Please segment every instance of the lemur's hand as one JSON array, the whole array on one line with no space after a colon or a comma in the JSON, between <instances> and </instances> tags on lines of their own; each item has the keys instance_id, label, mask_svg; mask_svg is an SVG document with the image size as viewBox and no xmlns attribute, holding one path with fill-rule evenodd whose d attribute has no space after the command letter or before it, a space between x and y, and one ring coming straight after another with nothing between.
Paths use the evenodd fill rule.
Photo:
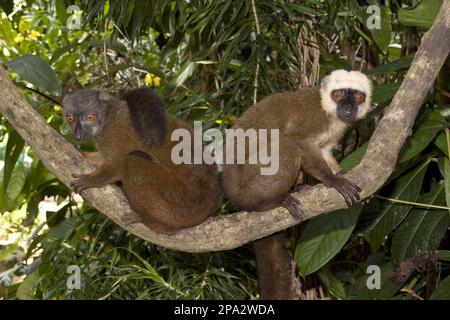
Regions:
<instances>
[{"instance_id":1,"label":"lemur's hand","mask_svg":"<svg viewBox=\"0 0 450 320\"><path fill-rule=\"evenodd\" d=\"M71 182L70 181L70 186L75 192L79 194L84 190L90 188L96 187L96 186L90 178L89 175L83 174L72 174L72 177L76 179Z\"/></svg>"}]
</instances>

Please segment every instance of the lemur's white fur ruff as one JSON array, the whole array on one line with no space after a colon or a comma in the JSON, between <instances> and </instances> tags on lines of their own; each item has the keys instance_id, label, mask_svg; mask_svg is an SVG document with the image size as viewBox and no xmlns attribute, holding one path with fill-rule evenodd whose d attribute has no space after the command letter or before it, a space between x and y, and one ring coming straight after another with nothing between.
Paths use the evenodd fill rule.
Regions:
<instances>
[{"instance_id":1,"label":"lemur's white fur ruff","mask_svg":"<svg viewBox=\"0 0 450 320\"><path fill-rule=\"evenodd\" d=\"M331 91L338 89L354 89L366 93L366 99L364 103L359 106L356 118L359 119L363 118L371 108L372 83L366 75L358 71L348 71L341 69L333 71L334 72L322 79L320 86L320 90L322 106L327 113L336 116L336 104L331 97Z\"/></svg>"}]
</instances>

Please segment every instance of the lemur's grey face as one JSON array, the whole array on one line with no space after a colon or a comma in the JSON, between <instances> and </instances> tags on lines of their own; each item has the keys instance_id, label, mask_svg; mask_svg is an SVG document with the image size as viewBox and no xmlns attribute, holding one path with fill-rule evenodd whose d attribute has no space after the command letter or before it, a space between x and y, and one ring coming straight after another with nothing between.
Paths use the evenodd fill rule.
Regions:
<instances>
[{"instance_id":1,"label":"lemur's grey face","mask_svg":"<svg viewBox=\"0 0 450 320\"><path fill-rule=\"evenodd\" d=\"M320 89L321 97L321 104L323 109L329 114L335 116L344 122L349 122L362 118L370 111L371 107L372 84L368 77L362 73L357 71L336 70L322 80Z\"/></svg>"},{"instance_id":2,"label":"lemur's grey face","mask_svg":"<svg viewBox=\"0 0 450 320\"><path fill-rule=\"evenodd\" d=\"M63 101L63 108L66 121L76 140L81 141L95 137L104 127L106 121L107 109L109 106L109 101L113 98L106 93L99 90L83 89L74 92L66 96Z\"/></svg>"}]
</instances>

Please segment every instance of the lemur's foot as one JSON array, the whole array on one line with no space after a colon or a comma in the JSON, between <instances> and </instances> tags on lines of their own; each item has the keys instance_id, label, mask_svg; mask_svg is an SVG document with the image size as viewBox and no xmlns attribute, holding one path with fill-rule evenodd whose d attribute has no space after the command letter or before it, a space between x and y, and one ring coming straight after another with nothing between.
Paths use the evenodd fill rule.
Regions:
<instances>
[{"instance_id":1,"label":"lemur's foot","mask_svg":"<svg viewBox=\"0 0 450 320\"><path fill-rule=\"evenodd\" d=\"M302 209L301 210L301 205L300 201L295 198L290 194L287 194L285 198L282 203L282 206L288 210L295 219L304 219L304 213Z\"/></svg>"},{"instance_id":2,"label":"lemur's foot","mask_svg":"<svg viewBox=\"0 0 450 320\"><path fill-rule=\"evenodd\" d=\"M324 185L335 189L342 195L348 207L350 207L354 204L360 201L360 197L359 193L361 190L357 185L343 177L339 175L335 175L331 181L324 182Z\"/></svg>"}]
</instances>

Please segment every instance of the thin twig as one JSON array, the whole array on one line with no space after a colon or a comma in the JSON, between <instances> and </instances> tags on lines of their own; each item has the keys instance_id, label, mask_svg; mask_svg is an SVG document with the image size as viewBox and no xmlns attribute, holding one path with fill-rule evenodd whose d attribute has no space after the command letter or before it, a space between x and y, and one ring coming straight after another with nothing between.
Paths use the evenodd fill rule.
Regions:
<instances>
[{"instance_id":1,"label":"thin twig","mask_svg":"<svg viewBox=\"0 0 450 320\"><path fill-rule=\"evenodd\" d=\"M423 203L419 203L402 200L391 198L390 198L377 195L375 197L380 198L378 199L386 200L391 202L405 204L412 205L420 207L429 208L442 209L446 210L450 210L450 207L441 206L428 204Z\"/></svg>"},{"instance_id":2,"label":"thin twig","mask_svg":"<svg viewBox=\"0 0 450 320\"><path fill-rule=\"evenodd\" d=\"M257 59L255 73L254 84L254 88L253 103L256 104L257 100L258 81L260 65L259 55L256 49ZM258 16L256 10L255 0L252 0L252 7L255 21L256 29L256 33L259 37L261 33L260 28ZM258 36L257 39L258 41Z\"/></svg>"},{"instance_id":3,"label":"thin twig","mask_svg":"<svg viewBox=\"0 0 450 320\"><path fill-rule=\"evenodd\" d=\"M106 20L105 24L105 28L104 33L105 31L105 37L103 45L105 69L106 74L108 81L109 84L111 81L109 73L108 63L107 58L107 51L106 38L107 30L108 20Z\"/></svg>"},{"instance_id":4,"label":"thin twig","mask_svg":"<svg viewBox=\"0 0 450 320\"><path fill-rule=\"evenodd\" d=\"M36 89L29 87L20 85L22 86L20 87L24 87L26 89L38 94L39 95L49 100L58 105L61 105L61 101L59 101L52 97Z\"/></svg>"}]
</instances>

